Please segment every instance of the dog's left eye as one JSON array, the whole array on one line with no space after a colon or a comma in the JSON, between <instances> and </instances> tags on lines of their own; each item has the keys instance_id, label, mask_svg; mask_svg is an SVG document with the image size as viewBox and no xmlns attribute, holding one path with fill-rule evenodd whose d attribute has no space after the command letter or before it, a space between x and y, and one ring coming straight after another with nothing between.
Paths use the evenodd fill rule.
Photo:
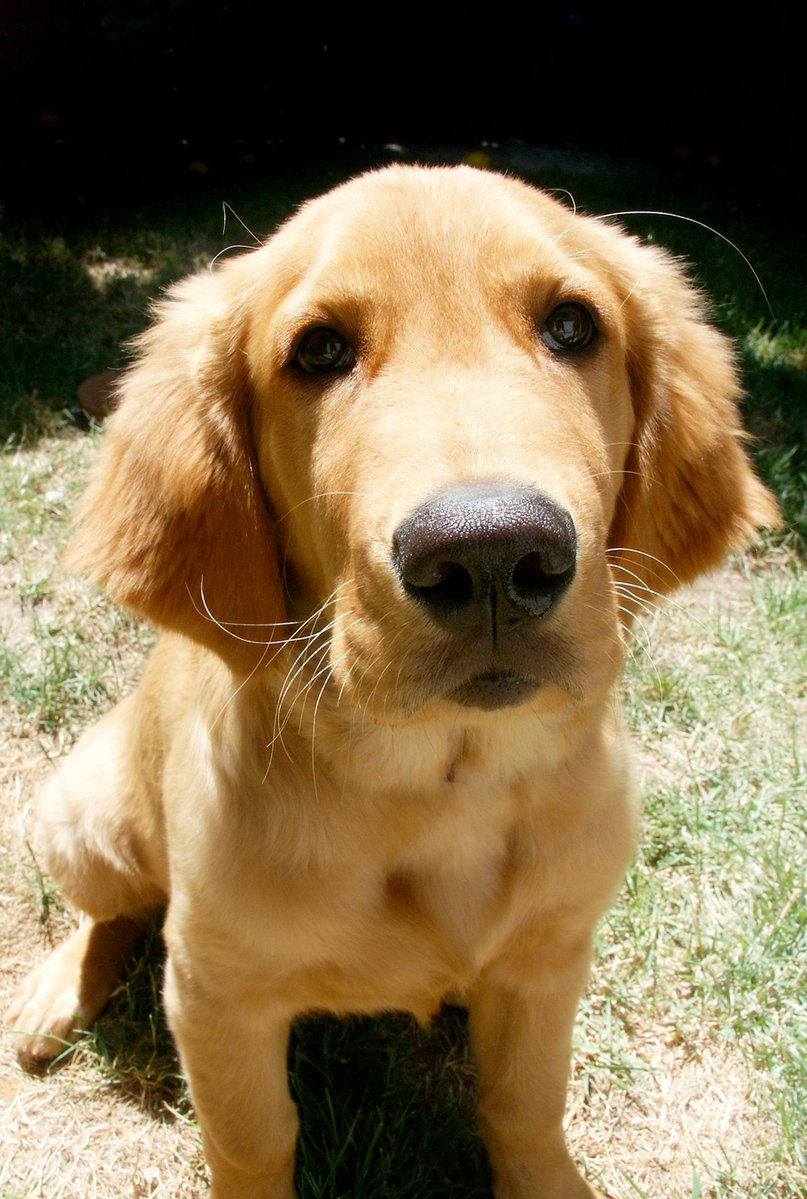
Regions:
<instances>
[{"instance_id":1,"label":"dog's left eye","mask_svg":"<svg viewBox=\"0 0 807 1199\"><path fill-rule=\"evenodd\" d=\"M568 301L557 305L547 317L542 330L542 339L550 349L563 351L583 349L591 344L597 333L597 328L593 317L588 308L579 302Z\"/></svg>"},{"instance_id":2,"label":"dog's left eye","mask_svg":"<svg viewBox=\"0 0 807 1199\"><path fill-rule=\"evenodd\" d=\"M318 374L349 370L356 360L352 346L342 335L332 328L325 326L316 326L306 331L299 340L294 355L294 361L305 373Z\"/></svg>"}]
</instances>

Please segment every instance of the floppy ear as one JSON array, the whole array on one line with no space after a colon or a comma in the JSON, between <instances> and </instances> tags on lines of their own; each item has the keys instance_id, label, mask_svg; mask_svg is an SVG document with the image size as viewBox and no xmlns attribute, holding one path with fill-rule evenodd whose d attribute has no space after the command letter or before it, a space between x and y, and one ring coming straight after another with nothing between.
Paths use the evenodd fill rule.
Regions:
<instances>
[{"instance_id":1,"label":"floppy ear","mask_svg":"<svg viewBox=\"0 0 807 1199\"><path fill-rule=\"evenodd\" d=\"M243 348L244 322L238 303L245 289L243 260L235 260L218 272L195 277L177 286L157 308L155 325L138 340L139 359L121 380L119 406L109 421L95 473L78 509L78 530L66 554L67 565L104 584L110 596L164 627L183 634L211 648L236 669L246 673L260 663L264 644L272 639L274 623L282 618L282 587L275 556L273 531L258 475L251 433L250 391Z\"/></svg>"},{"instance_id":2,"label":"floppy ear","mask_svg":"<svg viewBox=\"0 0 807 1199\"><path fill-rule=\"evenodd\" d=\"M664 253L623 238L623 266L626 289L627 353L636 420L634 439L625 467L625 478L609 537L610 555L618 582L637 585L634 610L641 610L641 585L657 593L667 592L716 565L727 552L747 544L758 529L779 525L779 510L774 498L755 476L744 447L745 437L737 405L740 391L730 342L706 323L702 301L677 264Z\"/></svg>"}]
</instances>

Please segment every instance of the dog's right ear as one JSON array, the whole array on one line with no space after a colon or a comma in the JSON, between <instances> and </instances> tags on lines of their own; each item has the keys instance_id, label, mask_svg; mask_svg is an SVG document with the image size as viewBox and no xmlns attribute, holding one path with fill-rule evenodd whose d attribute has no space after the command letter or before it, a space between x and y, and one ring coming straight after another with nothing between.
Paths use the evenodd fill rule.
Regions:
<instances>
[{"instance_id":1,"label":"dog's right ear","mask_svg":"<svg viewBox=\"0 0 807 1199\"><path fill-rule=\"evenodd\" d=\"M675 260L666 253L622 236L611 248L608 264L624 295L622 311L627 331L627 359L635 416L634 439L625 463L623 484L609 537L609 557L623 588L623 612L642 610L643 598L663 594L715 567L728 552L745 548L760 530L775 528L781 523L777 501L753 472L737 403L741 394L730 342L708 322L702 297ZM600 236L614 238L615 229L600 226Z\"/></svg>"},{"instance_id":2,"label":"dog's right ear","mask_svg":"<svg viewBox=\"0 0 807 1199\"><path fill-rule=\"evenodd\" d=\"M109 421L95 473L78 509L78 529L66 555L66 565L102 583L112 598L161 625L207 645L241 673L252 670L270 657L264 647L277 639L274 625L283 618L282 586L277 563L273 529L258 473L251 429L251 398L244 347L245 336L244 296L250 294L249 256L245 256L212 273L201 274L178 285L156 309L156 323L137 341L138 360L123 376L119 389L119 406Z\"/></svg>"}]
</instances>

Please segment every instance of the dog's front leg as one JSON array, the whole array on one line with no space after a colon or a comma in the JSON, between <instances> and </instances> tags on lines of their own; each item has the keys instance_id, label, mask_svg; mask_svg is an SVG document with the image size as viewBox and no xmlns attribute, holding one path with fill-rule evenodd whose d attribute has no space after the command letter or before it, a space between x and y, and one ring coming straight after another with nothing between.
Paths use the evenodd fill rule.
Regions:
<instances>
[{"instance_id":1,"label":"dog's front leg","mask_svg":"<svg viewBox=\"0 0 807 1199\"><path fill-rule=\"evenodd\" d=\"M169 955L166 978L166 1010L188 1080L203 1136L205 1152L211 1173L210 1199L295 1199L293 1177L298 1121L296 1109L288 1091L287 1058L290 1014L241 988L236 991L228 982L215 994Z\"/></svg>"},{"instance_id":2,"label":"dog's front leg","mask_svg":"<svg viewBox=\"0 0 807 1199\"><path fill-rule=\"evenodd\" d=\"M468 996L471 1034L480 1079L480 1127L493 1170L495 1199L595 1199L597 1193L581 1178L568 1153L562 1128L570 1060L572 1028L578 1000L588 974L590 955L589 939L565 943L554 933L537 936L487 967Z\"/></svg>"}]
</instances>

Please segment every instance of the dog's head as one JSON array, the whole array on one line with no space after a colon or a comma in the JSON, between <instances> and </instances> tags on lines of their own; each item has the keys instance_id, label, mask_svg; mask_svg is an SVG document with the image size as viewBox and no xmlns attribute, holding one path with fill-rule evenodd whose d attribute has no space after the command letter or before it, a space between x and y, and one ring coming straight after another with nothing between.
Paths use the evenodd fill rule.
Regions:
<instances>
[{"instance_id":1,"label":"dog's head","mask_svg":"<svg viewBox=\"0 0 807 1199\"><path fill-rule=\"evenodd\" d=\"M648 592L663 593L702 572L776 516L775 504L749 468L736 406L737 382L727 341L704 322L701 300L669 257L516 181L465 168L395 168L359 178L307 205L263 247L176 287L140 343L140 358L122 381L122 402L109 424L98 472L83 504L71 562L105 583L112 596L163 625L204 643L243 674L269 662L282 641L337 691L377 718L401 719L441 702L487 711L557 691L581 695L609 684L621 661L620 625Z\"/></svg>"}]
</instances>

